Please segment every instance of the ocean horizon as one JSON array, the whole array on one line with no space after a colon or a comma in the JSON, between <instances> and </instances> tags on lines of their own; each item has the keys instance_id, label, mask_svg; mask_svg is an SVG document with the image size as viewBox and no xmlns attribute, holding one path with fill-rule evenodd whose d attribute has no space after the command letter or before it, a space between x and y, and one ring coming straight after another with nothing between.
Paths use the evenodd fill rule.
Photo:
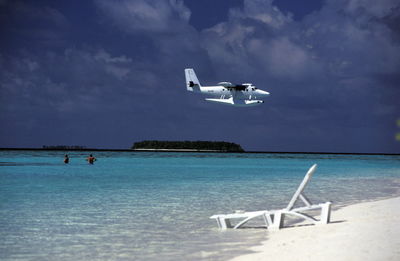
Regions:
<instances>
[{"instance_id":1,"label":"ocean horizon","mask_svg":"<svg viewBox=\"0 0 400 261\"><path fill-rule=\"evenodd\" d=\"M0 150L0 260L224 260L248 252L247 248L268 238L268 231L259 227L257 221L249 225L250 229L220 231L215 221L208 218L213 214L228 213L238 210L246 211L283 208L287 204L307 171L316 162L319 168L304 192L313 203L331 201L334 208L363 201L376 200L400 195L400 155L325 154L275 153L202 153L110 151L92 151ZM91 166L84 160L91 152L98 160ZM64 164L62 160L66 152L70 158L70 164Z\"/></svg>"},{"instance_id":2,"label":"ocean horizon","mask_svg":"<svg viewBox=\"0 0 400 261\"><path fill-rule=\"evenodd\" d=\"M56 151L64 153L83 152L125 152L153 152L168 153L172 152L193 153L214 153L255 154L316 154L347 155L379 155L400 156L400 153L394 152L365 152L327 151L280 151L258 150L233 151L213 150L184 149L142 149L120 148L91 148L83 146L80 148L75 148L71 149L65 148L54 148L55 146L48 146L48 148L45 146L41 148L37 147L0 147L0 151ZM70 146L73 147L80 147L78 146Z\"/></svg>"}]
</instances>

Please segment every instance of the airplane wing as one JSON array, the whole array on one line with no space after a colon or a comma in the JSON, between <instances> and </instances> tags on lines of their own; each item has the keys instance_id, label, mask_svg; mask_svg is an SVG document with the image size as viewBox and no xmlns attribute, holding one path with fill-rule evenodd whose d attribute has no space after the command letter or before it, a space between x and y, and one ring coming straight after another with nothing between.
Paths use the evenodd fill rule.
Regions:
<instances>
[{"instance_id":1,"label":"airplane wing","mask_svg":"<svg viewBox=\"0 0 400 261\"><path fill-rule=\"evenodd\" d=\"M226 87L228 87L235 86L230 82L219 82L218 85Z\"/></svg>"}]
</instances>

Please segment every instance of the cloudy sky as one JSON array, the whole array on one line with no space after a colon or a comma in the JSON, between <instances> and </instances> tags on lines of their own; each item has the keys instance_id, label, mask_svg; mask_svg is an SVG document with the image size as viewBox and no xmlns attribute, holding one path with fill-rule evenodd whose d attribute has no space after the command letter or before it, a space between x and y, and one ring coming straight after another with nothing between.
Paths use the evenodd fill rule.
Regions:
<instances>
[{"instance_id":1,"label":"cloudy sky","mask_svg":"<svg viewBox=\"0 0 400 261\"><path fill-rule=\"evenodd\" d=\"M314 0L300 1L278 0L146 0L36 1L0 0L0 147L40 147L44 145L78 145L97 148L129 148L133 142L148 139L173 140L219 140L240 143L246 150L273 151L368 152L400 153L400 142L395 139L400 127L397 122L400 118L400 0ZM213 84L220 81L249 82L271 93L262 106L244 108L231 107L205 102L203 96L187 92L185 88L184 68L194 68L202 84Z\"/></svg>"}]
</instances>

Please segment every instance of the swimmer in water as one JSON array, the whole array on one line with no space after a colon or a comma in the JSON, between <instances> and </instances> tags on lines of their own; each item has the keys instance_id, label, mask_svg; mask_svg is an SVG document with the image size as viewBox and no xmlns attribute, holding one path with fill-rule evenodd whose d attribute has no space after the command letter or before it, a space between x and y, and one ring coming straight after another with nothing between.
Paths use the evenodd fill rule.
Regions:
<instances>
[{"instance_id":1,"label":"swimmer in water","mask_svg":"<svg viewBox=\"0 0 400 261\"><path fill-rule=\"evenodd\" d=\"M85 160L87 160L89 164L94 164L94 161L96 161L96 158L91 155L93 154L90 154L88 158Z\"/></svg>"},{"instance_id":2,"label":"swimmer in water","mask_svg":"<svg viewBox=\"0 0 400 261\"><path fill-rule=\"evenodd\" d=\"M66 154L64 158L64 163L67 164L69 163L69 158L67 154Z\"/></svg>"}]
</instances>

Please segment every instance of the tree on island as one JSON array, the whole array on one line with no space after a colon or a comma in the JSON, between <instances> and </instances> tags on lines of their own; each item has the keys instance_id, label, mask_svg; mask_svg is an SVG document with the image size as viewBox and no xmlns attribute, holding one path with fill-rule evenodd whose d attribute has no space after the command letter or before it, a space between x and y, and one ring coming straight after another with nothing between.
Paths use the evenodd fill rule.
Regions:
<instances>
[{"instance_id":1,"label":"tree on island","mask_svg":"<svg viewBox=\"0 0 400 261\"><path fill-rule=\"evenodd\" d=\"M143 149L143 150L147 149L152 150L187 150L208 151L212 151L235 152L245 152L240 145L234 143L218 141L168 141L148 140L139 142L135 142L131 148L137 150Z\"/></svg>"}]
</instances>

